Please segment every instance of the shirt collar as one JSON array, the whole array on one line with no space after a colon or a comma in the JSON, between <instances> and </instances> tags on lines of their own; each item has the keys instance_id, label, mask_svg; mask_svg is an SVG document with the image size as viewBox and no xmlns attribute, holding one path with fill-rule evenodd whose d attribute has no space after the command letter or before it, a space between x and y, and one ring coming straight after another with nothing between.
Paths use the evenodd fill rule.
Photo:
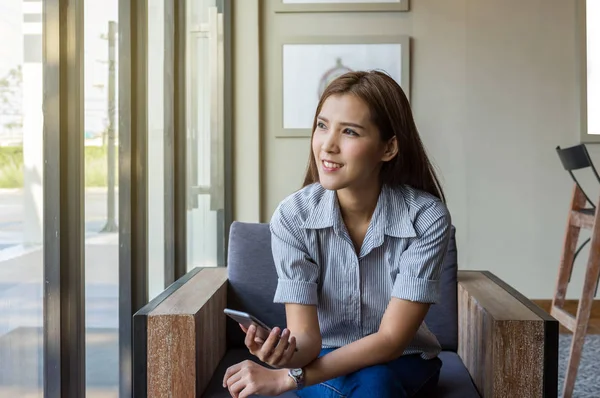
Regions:
<instances>
[{"instance_id":1,"label":"shirt collar","mask_svg":"<svg viewBox=\"0 0 600 398\"><path fill-rule=\"evenodd\" d=\"M309 229L321 229L331 227L339 223L341 219L341 215L335 191L323 189L323 194L316 206L311 209L306 220L302 225L302 228Z\"/></svg>"},{"instance_id":2,"label":"shirt collar","mask_svg":"<svg viewBox=\"0 0 600 398\"><path fill-rule=\"evenodd\" d=\"M382 188L374 214L369 229L372 233L373 243L375 247L383 243L383 238L384 234L390 236L402 238L415 237L416 233L413 226L413 222L402 189L393 189L384 185ZM310 211L308 216L302 227L306 229L319 229L333 227L337 232L341 232L342 219L338 201L335 191L324 189L324 192L318 204Z\"/></svg>"},{"instance_id":3,"label":"shirt collar","mask_svg":"<svg viewBox=\"0 0 600 398\"><path fill-rule=\"evenodd\" d=\"M385 222L385 235L401 238L405 238L416 237L416 232L413 225L413 215L411 215L409 206L405 198L405 192L404 188L400 189L393 189L385 185L382 190L383 195L379 195L383 198L383 205L384 209L382 222Z\"/></svg>"}]
</instances>

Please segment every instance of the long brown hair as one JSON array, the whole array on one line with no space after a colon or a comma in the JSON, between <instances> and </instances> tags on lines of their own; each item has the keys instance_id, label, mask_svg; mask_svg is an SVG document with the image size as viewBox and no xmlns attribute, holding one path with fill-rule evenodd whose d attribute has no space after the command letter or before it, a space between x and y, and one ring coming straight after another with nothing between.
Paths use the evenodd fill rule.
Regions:
<instances>
[{"instance_id":1,"label":"long brown hair","mask_svg":"<svg viewBox=\"0 0 600 398\"><path fill-rule=\"evenodd\" d=\"M369 107L371 120L379 130L382 142L386 142L395 136L397 141L398 153L394 158L383 164L380 173L381 183L394 187L405 185L427 192L445 201L444 193L418 133L409 103L404 92L394 79L384 73L377 71L358 71L345 73L331 82L324 91L317 106L313 123L313 135L316 128L317 118L326 99L333 95L352 94L363 100ZM307 170L303 187L319 181L318 171L314 154L311 148Z\"/></svg>"}]
</instances>

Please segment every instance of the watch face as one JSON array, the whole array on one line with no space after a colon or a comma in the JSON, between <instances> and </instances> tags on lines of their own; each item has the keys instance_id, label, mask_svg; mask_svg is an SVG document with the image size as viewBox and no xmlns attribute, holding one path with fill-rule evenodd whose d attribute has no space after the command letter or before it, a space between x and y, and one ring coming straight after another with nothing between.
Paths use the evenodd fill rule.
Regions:
<instances>
[{"instance_id":1,"label":"watch face","mask_svg":"<svg viewBox=\"0 0 600 398\"><path fill-rule=\"evenodd\" d=\"M291 374L294 376L298 377L302 375L302 373L303 373L301 368L299 369L291 369Z\"/></svg>"}]
</instances>

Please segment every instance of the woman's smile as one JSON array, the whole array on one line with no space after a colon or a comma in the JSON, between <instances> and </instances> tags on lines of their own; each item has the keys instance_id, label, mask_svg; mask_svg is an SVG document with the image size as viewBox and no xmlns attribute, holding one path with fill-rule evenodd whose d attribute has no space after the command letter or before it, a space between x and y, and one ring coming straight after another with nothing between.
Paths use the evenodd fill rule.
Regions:
<instances>
[{"instance_id":1,"label":"woman's smile","mask_svg":"<svg viewBox=\"0 0 600 398\"><path fill-rule=\"evenodd\" d=\"M344 165L326 160L322 160L323 170L326 172L334 172L339 170Z\"/></svg>"}]
</instances>

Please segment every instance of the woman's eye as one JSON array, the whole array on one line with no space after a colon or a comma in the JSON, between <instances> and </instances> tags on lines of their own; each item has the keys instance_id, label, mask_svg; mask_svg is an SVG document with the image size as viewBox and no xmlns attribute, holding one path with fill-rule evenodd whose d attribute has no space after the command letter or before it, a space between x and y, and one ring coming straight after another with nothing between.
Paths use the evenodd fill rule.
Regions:
<instances>
[{"instance_id":1,"label":"woman's eye","mask_svg":"<svg viewBox=\"0 0 600 398\"><path fill-rule=\"evenodd\" d=\"M317 125L318 128L325 129L326 127L324 123L322 122L318 122Z\"/></svg>"},{"instance_id":2,"label":"woman's eye","mask_svg":"<svg viewBox=\"0 0 600 398\"><path fill-rule=\"evenodd\" d=\"M345 129L345 133L352 136L358 136L358 135L354 130L350 129Z\"/></svg>"}]
</instances>

